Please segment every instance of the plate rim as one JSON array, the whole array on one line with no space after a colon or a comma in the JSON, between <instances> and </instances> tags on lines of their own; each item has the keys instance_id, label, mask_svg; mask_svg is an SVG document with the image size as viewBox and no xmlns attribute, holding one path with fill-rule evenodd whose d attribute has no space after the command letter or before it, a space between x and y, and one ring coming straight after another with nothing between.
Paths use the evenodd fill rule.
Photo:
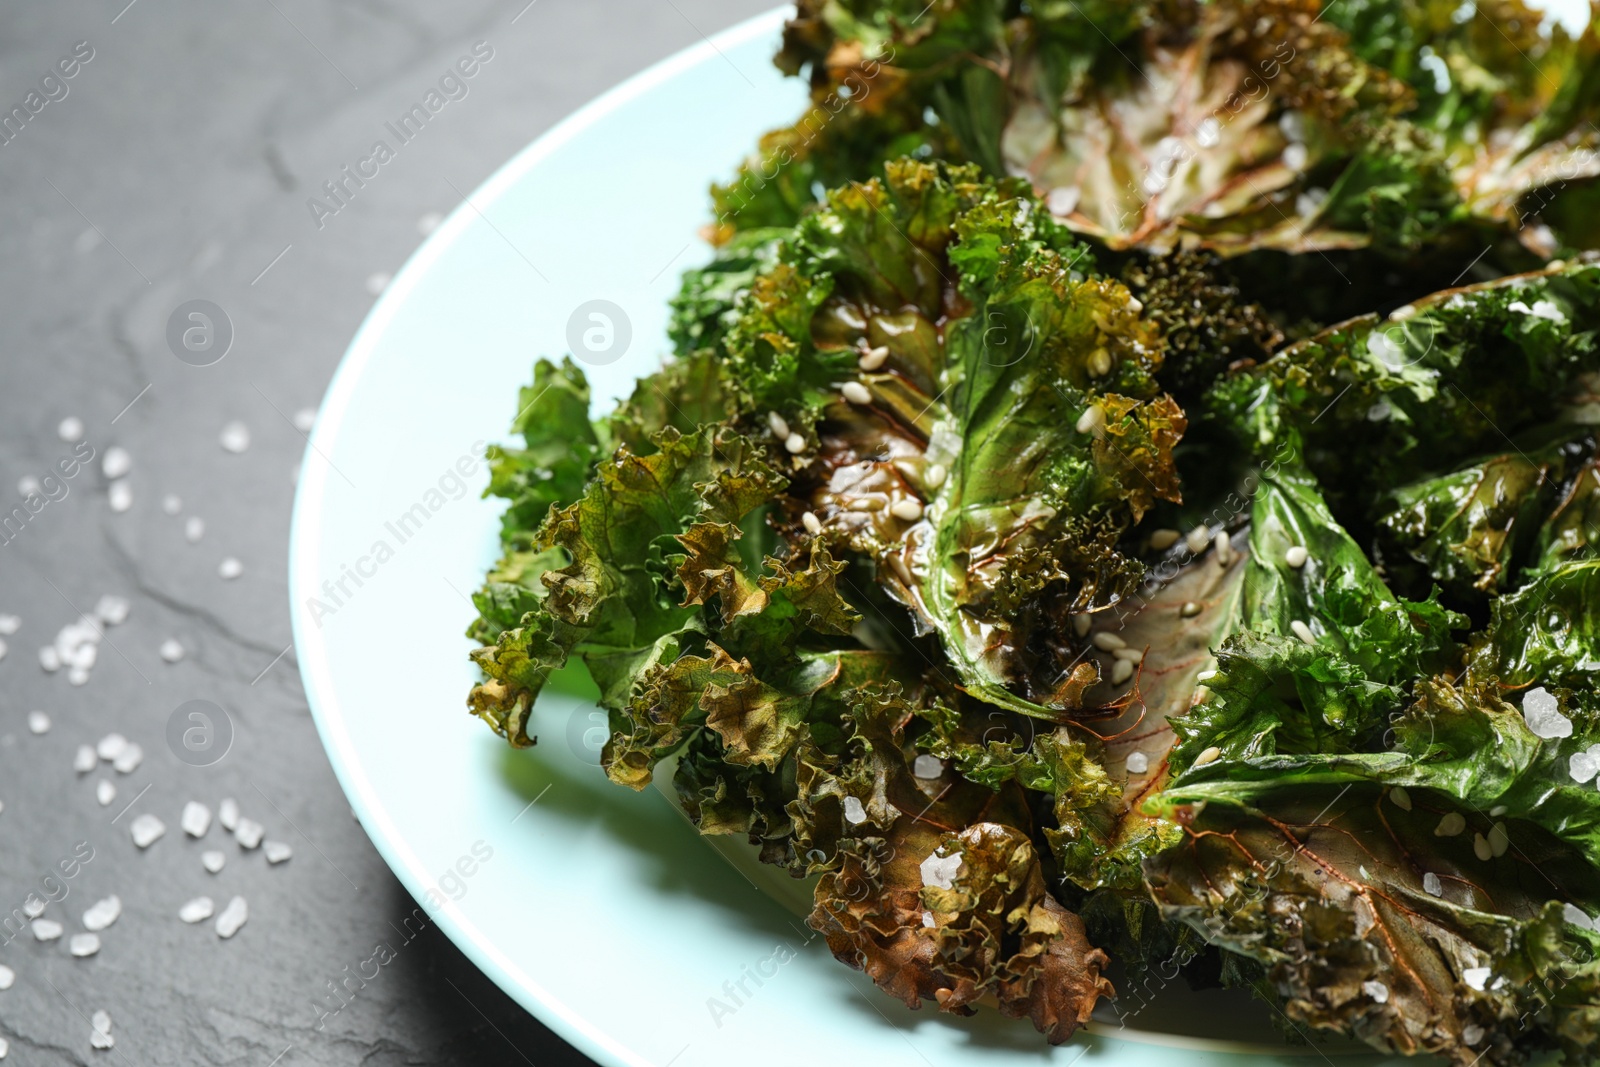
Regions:
<instances>
[{"instance_id":1,"label":"plate rim","mask_svg":"<svg viewBox=\"0 0 1600 1067\"><path fill-rule=\"evenodd\" d=\"M658 61L588 101L516 153L474 188L407 260L363 320L339 361L326 389L300 465L290 523L288 559L288 594L292 634L299 673L312 717L334 773L361 826L384 861L414 900L425 898L431 879L397 826L383 809L344 723L328 665L327 650L296 607L317 589L318 557L315 535L323 521L322 506L329 480L327 465L319 460L337 436L361 378L399 309L429 270L481 214L560 147L619 108L693 67L720 59L722 51L777 32L789 16L787 4L742 21ZM492 982L566 1042L597 1063L652 1067L651 1063L571 1008L506 955L449 900L429 917Z\"/></svg>"}]
</instances>

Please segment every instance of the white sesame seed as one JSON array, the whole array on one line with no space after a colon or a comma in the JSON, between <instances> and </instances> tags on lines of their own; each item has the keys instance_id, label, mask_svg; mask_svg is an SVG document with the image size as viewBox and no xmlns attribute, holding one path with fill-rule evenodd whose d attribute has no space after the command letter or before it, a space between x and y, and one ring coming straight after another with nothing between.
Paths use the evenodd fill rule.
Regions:
<instances>
[{"instance_id":1,"label":"white sesame seed","mask_svg":"<svg viewBox=\"0 0 1600 1067\"><path fill-rule=\"evenodd\" d=\"M861 382L851 381L843 383L839 388L841 393L846 400L853 404L860 405L870 404L872 400L871 392Z\"/></svg>"},{"instance_id":2,"label":"white sesame seed","mask_svg":"<svg viewBox=\"0 0 1600 1067\"><path fill-rule=\"evenodd\" d=\"M98 761L94 749L87 745L80 745L75 754L73 767L77 773L87 773L92 771L96 768Z\"/></svg>"},{"instance_id":3,"label":"white sesame seed","mask_svg":"<svg viewBox=\"0 0 1600 1067\"><path fill-rule=\"evenodd\" d=\"M204 521L198 516L191 516L185 520L184 537L190 543L198 543L204 535L205 527Z\"/></svg>"},{"instance_id":4,"label":"white sesame seed","mask_svg":"<svg viewBox=\"0 0 1600 1067\"><path fill-rule=\"evenodd\" d=\"M236 454L242 454L248 449L250 442L250 434L247 426L242 422L236 420L228 423L222 428L219 437L219 443L224 450Z\"/></svg>"},{"instance_id":5,"label":"white sesame seed","mask_svg":"<svg viewBox=\"0 0 1600 1067\"><path fill-rule=\"evenodd\" d=\"M1308 645L1314 645L1316 642L1316 637L1310 628L1304 621L1298 620L1294 620L1290 622L1290 627L1295 636Z\"/></svg>"},{"instance_id":6,"label":"white sesame seed","mask_svg":"<svg viewBox=\"0 0 1600 1067\"><path fill-rule=\"evenodd\" d=\"M122 913L122 902L118 896L113 895L96 902L82 914L82 924L87 931L98 932L110 927Z\"/></svg>"},{"instance_id":7,"label":"white sesame seed","mask_svg":"<svg viewBox=\"0 0 1600 1067\"><path fill-rule=\"evenodd\" d=\"M118 479L126 475L131 469L132 463L130 453L118 446L114 446L108 449L102 461L102 472L108 480Z\"/></svg>"},{"instance_id":8,"label":"white sesame seed","mask_svg":"<svg viewBox=\"0 0 1600 1067\"><path fill-rule=\"evenodd\" d=\"M259 822L241 816L233 832L234 838L241 848L248 850L252 850L259 846L264 834L264 828Z\"/></svg>"},{"instance_id":9,"label":"white sesame seed","mask_svg":"<svg viewBox=\"0 0 1600 1067\"><path fill-rule=\"evenodd\" d=\"M1473 846L1475 854L1480 861L1489 861L1492 857L1492 849L1486 837L1481 833L1475 833L1473 840Z\"/></svg>"},{"instance_id":10,"label":"white sesame seed","mask_svg":"<svg viewBox=\"0 0 1600 1067\"><path fill-rule=\"evenodd\" d=\"M132 490L126 479L112 481L108 487L108 505L113 513L122 513L127 511L131 508L132 500Z\"/></svg>"},{"instance_id":11,"label":"white sesame seed","mask_svg":"<svg viewBox=\"0 0 1600 1067\"><path fill-rule=\"evenodd\" d=\"M1109 374L1112 368L1112 358L1105 348L1098 346L1090 355L1087 361L1087 368L1090 374L1096 377L1101 377Z\"/></svg>"},{"instance_id":12,"label":"white sesame seed","mask_svg":"<svg viewBox=\"0 0 1600 1067\"><path fill-rule=\"evenodd\" d=\"M208 829L211 821L211 812L207 806L196 801L191 800L186 803L182 811L180 822L181 827L188 836L196 838L204 836Z\"/></svg>"},{"instance_id":13,"label":"white sesame seed","mask_svg":"<svg viewBox=\"0 0 1600 1067\"><path fill-rule=\"evenodd\" d=\"M938 463L931 463L926 468L923 474L923 485L930 490L937 490L945 481L948 475L947 467Z\"/></svg>"},{"instance_id":14,"label":"white sesame seed","mask_svg":"<svg viewBox=\"0 0 1600 1067\"><path fill-rule=\"evenodd\" d=\"M1102 433L1105 425L1105 411L1098 405L1090 405L1080 416L1076 423L1075 428L1078 433L1089 433L1098 436Z\"/></svg>"},{"instance_id":15,"label":"white sesame seed","mask_svg":"<svg viewBox=\"0 0 1600 1067\"><path fill-rule=\"evenodd\" d=\"M921 519L923 512L923 507L920 501L908 498L903 498L892 504L890 508L891 514L900 519L913 522Z\"/></svg>"},{"instance_id":16,"label":"white sesame seed","mask_svg":"<svg viewBox=\"0 0 1600 1067\"><path fill-rule=\"evenodd\" d=\"M859 358L858 363L861 370L870 372L880 369L886 361L889 355L889 350L885 345L869 349Z\"/></svg>"},{"instance_id":17,"label":"white sesame seed","mask_svg":"<svg viewBox=\"0 0 1600 1067\"><path fill-rule=\"evenodd\" d=\"M876 497L861 497L850 502L849 507L851 511L868 512L882 510L884 501Z\"/></svg>"},{"instance_id":18,"label":"white sesame seed","mask_svg":"<svg viewBox=\"0 0 1600 1067\"><path fill-rule=\"evenodd\" d=\"M806 511L801 515L803 527L813 536L820 535L823 530L823 526L819 518L812 511Z\"/></svg>"},{"instance_id":19,"label":"white sesame seed","mask_svg":"<svg viewBox=\"0 0 1600 1067\"><path fill-rule=\"evenodd\" d=\"M243 572L243 565L236 557L225 557L218 566L218 576L225 580L232 580L238 578Z\"/></svg>"},{"instance_id":20,"label":"white sesame seed","mask_svg":"<svg viewBox=\"0 0 1600 1067\"><path fill-rule=\"evenodd\" d=\"M220 801L217 816L219 824L226 830L232 832L237 828L240 817L240 809L235 799L230 797Z\"/></svg>"},{"instance_id":21,"label":"white sesame seed","mask_svg":"<svg viewBox=\"0 0 1600 1067\"><path fill-rule=\"evenodd\" d=\"M1505 805L1496 805L1489 810L1489 816L1492 818L1498 818L1507 813L1508 809Z\"/></svg>"},{"instance_id":22,"label":"white sesame seed","mask_svg":"<svg viewBox=\"0 0 1600 1067\"><path fill-rule=\"evenodd\" d=\"M201 863L205 870L212 874L219 873L224 867L226 860L225 854L221 851L209 850L201 854Z\"/></svg>"},{"instance_id":23,"label":"white sesame seed","mask_svg":"<svg viewBox=\"0 0 1600 1067\"><path fill-rule=\"evenodd\" d=\"M96 786L96 800L102 807L107 806L115 799L116 791L114 784L109 779L100 779Z\"/></svg>"},{"instance_id":24,"label":"white sesame seed","mask_svg":"<svg viewBox=\"0 0 1600 1067\"><path fill-rule=\"evenodd\" d=\"M1214 546L1217 562L1226 567L1231 561L1231 542L1228 535L1225 531L1220 531L1215 535Z\"/></svg>"},{"instance_id":25,"label":"white sesame seed","mask_svg":"<svg viewBox=\"0 0 1600 1067\"><path fill-rule=\"evenodd\" d=\"M1199 603L1192 601L1188 601L1183 604L1180 610L1181 617L1187 618L1191 618L1201 613L1202 607Z\"/></svg>"},{"instance_id":26,"label":"white sesame seed","mask_svg":"<svg viewBox=\"0 0 1600 1067\"><path fill-rule=\"evenodd\" d=\"M767 417L769 428L774 437L781 441L787 438L791 432L786 421L777 411L769 411Z\"/></svg>"},{"instance_id":27,"label":"white sesame seed","mask_svg":"<svg viewBox=\"0 0 1600 1067\"><path fill-rule=\"evenodd\" d=\"M1192 555L1198 555L1204 552L1211 540L1210 530L1207 526L1203 525L1194 528L1186 535L1185 540L1186 547Z\"/></svg>"},{"instance_id":28,"label":"white sesame seed","mask_svg":"<svg viewBox=\"0 0 1600 1067\"><path fill-rule=\"evenodd\" d=\"M1121 685L1130 679L1134 671L1134 664L1124 659L1117 659L1113 662L1110 679L1113 685Z\"/></svg>"},{"instance_id":29,"label":"white sesame seed","mask_svg":"<svg viewBox=\"0 0 1600 1067\"><path fill-rule=\"evenodd\" d=\"M1103 651L1110 651L1126 647L1126 642L1120 637L1110 631L1101 631L1094 634L1092 642L1095 647Z\"/></svg>"},{"instance_id":30,"label":"white sesame seed","mask_svg":"<svg viewBox=\"0 0 1600 1067\"><path fill-rule=\"evenodd\" d=\"M1434 832L1435 836L1445 837L1456 836L1466 829L1466 818L1458 812L1449 812L1442 817Z\"/></svg>"},{"instance_id":31,"label":"white sesame seed","mask_svg":"<svg viewBox=\"0 0 1600 1067\"><path fill-rule=\"evenodd\" d=\"M1072 624L1074 632L1080 638L1087 635L1092 625L1092 618L1090 614L1086 613L1081 613L1072 616Z\"/></svg>"},{"instance_id":32,"label":"white sesame seed","mask_svg":"<svg viewBox=\"0 0 1600 1067\"><path fill-rule=\"evenodd\" d=\"M1143 752L1136 751L1129 754L1126 760L1126 769L1131 774L1144 774L1149 768L1149 757Z\"/></svg>"},{"instance_id":33,"label":"white sesame seed","mask_svg":"<svg viewBox=\"0 0 1600 1067\"><path fill-rule=\"evenodd\" d=\"M183 922L192 924L200 922L211 917L214 911L214 904L210 897L202 896L188 901L179 908L178 916Z\"/></svg>"},{"instance_id":34,"label":"white sesame seed","mask_svg":"<svg viewBox=\"0 0 1600 1067\"><path fill-rule=\"evenodd\" d=\"M1208 683L1220 678L1220 671L1212 669L1200 672L1196 677L1196 680L1201 683Z\"/></svg>"},{"instance_id":35,"label":"white sesame seed","mask_svg":"<svg viewBox=\"0 0 1600 1067\"><path fill-rule=\"evenodd\" d=\"M792 454L798 454L805 451L806 447L806 441L804 437L797 432L791 432L785 440L784 444L787 451Z\"/></svg>"},{"instance_id":36,"label":"white sesame seed","mask_svg":"<svg viewBox=\"0 0 1600 1067\"><path fill-rule=\"evenodd\" d=\"M1304 566L1308 558L1308 550L1301 545L1293 545L1286 550L1284 558L1287 565L1293 569L1299 569Z\"/></svg>"},{"instance_id":37,"label":"white sesame seed","mask_svg":"<svg viewBox=\"0 0 1600 1067\"><path fill-rule=\"evenodd\" d=\"M183 659L185 654L184 646L177 639L167 638L160 646L158 652L161 659L168 663L176 663Z\"/></svg>"},{"instance_id":38,"label":"white sesame seed","mask_svg":"<svg viewBox=\"0 0 1600 1067\"><path fill-rule=\"evenodd\" d=\"M84 958L95 955L101 947L100 940L97 934L91 932L74 934L69 941L69 954L76 958Z\"/></svg>"},{"instance_id":39,"label":"white sesame seed","mask_svg":"<svg viewBox=\"0 0 1600 1067\"><path fill-rule=\"evenodd\" d=\"M58 425L58 435L61 441L68 443L76 443L82 439L85 431L84 422L76 416L69 416L62 419Z\"/></svg>"},{"instance_id":40,"label":"white sesame seed","mask_svg":"<svg viewBox=\"0 0 1600 1067\"><path fill-rule=\"evenodd\" d=\"M51 724L50 717L43 711L34 710L29 712L27 719L28 729L32 734L41 735L49 731Z\"/></svg>"},{"instance_id":41,"label":"white sesame seed","mask_svg":"<svg viewBox=\"0 0 1600 1067\"><path fill-rule=\"evenodd\" d=\"M120 774L129 774L136 770L142 761L143 755L142 747L136 743L129 742L112 761L113 768Z\"/></svg>"},{"instance_id":42,"label":"white sesame seed","mask_svg":"<svg viewBox=\"0 0 1600 1067\"><path fill-rule=\"evenodd\" d=\"M231 938L245 923L248 917L248 906L243 896L234 896L216 919L215 928L217 935L224 939Z\"/></svg>"},{"instance_id":43,"label":"white sesame seed","mask_svg":"<svg viewBox=\"0 0 1600 1067\"><path fill-rule=\"evenodd\" d=\"M1490 846L1492 856L1497 858L1503 856L1509 848L1509 837L1506 825L1502 822L1496 822L1491 828L1486 838Z\"/></svg>"},{"instance_id":44,"label":"white sesame seed","mask_svg":"<svg viewBox=\"0 0 1600 1067\"><path fill-rule=\"evenodd\" d=\"M1213 762L1220 758L1221 754L1221 750L1216 746L1211 746L1202 751L1195 759L1193 766L1202 766Z\"/></svg>"},{"instance_id":45,"label":"white sesame seed","mask_svg":"<svg viewBox=\"0 0 1600 1067\"><path fill-rule=\"evenodd\" d=\"M64 932L64 928L61 923L51 919L37 918L31 924L33 934L36 940L42 942L53 941L60 938Z\"/></svg>"},{"instance_id":46,"label":"white sesame seed","mask_svg":"<svg viewBox=\"0 0 1600 1067\"><path fill-rule=\"evenodd\" d=\"M1149 537L1149 543L1151 548L1158 551L1164 551L1176 543L1182 536L1179 531L1168 528L1160 528L1153 531Z\"/></svg>"},{"instance_id":47,"label":"white sesame seed","mask_svg":"<svg viewBox=\"0 0 1600 1067\"><path fill-rule=\"evenodd\" d=\"M1137 665L1142 662L1144 652L1139 649L1126 647L1112 650L1111 654L1115 659L1128 662Z\"/></svg>"},{"instance_id":48,"label":"white sesame seed","mask_svg":"<svg viewBox=\"0 0 1600 1067\"><path fill-rule=\"evenodd\" d=\"M130 833L135 845L141 849L146 849L157 840L164 835L166 828L159 818L149 813L143 813L135 818L130 826Z\"/></svg>"}]
</instances>

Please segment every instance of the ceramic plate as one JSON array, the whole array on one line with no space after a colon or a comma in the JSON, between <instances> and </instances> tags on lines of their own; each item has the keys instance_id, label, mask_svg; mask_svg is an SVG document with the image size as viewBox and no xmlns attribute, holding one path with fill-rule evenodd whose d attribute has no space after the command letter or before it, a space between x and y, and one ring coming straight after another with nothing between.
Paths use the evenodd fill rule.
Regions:
<instances>
[{"instance_id":1,"label":"ceramic plate","mask_svg":"<svg viewBox=\"0 0 1600 1067\"><path fill-rule=\"evenodd\" d=\"M536 356L566 353L569 322L591 300L614 304L613 362L588 367L598 410L607 407L664 352L667 305L681 270L709 254L696 235L707 218L707 185L749 152L761 131L793 120L805 103L804 85L772 68L783 12L772 12L663 62L593 102L521 153L467 198L410 260L369 314L332 381L306 455L295 508L290 567L296 647L309 700L329 756L355 811L394 873L444 931L504 990L599 1064L712 1067L833 1062L895 1067L1099 1064L1114 1067L1202 1067L1240 1062L1239 1038L1274 1041L1266 1007L1227 993L1184 995L1158 981L1125 997L1126 1027L1109 1010L1091 1033L1054 1050L1025 1022L907 1010L835 960L795 914L798 886L757 865L724 862L657 791L634 794L607 783L595 763L604 721L576 679L562 679L535 707L537 749L514 753L464 710L464 697L475 677L462 631L475 614L467 597L494 556L500 504L482 499L484 443L503 438ZM1278 1042L1251 1062L1319 1062L1334 1050L1297 1051Z\"/></svg>"}]
</instances>

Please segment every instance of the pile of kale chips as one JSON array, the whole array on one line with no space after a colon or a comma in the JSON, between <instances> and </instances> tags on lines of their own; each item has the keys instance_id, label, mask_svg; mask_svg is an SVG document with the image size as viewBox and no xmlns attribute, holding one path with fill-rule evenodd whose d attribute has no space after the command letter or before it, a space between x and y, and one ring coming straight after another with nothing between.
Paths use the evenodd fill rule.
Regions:
<instances>
[{"instance_id":1,"label":"pile of kale chips","mask_svg":"<svg viewBox=\"0 0 1600 1067\"><path fill-rule=\"evenodd\" d=\"M1114 989L1102 972L1118 960L1125 1016L1170 977L1254 988L1300 1033L1341 1032L1385 1050L1500 1065L1557 1047L1575 1064L1600 1057L1600 555L1600 348L1600 130L1600 34L1568 35L1516 0L1028 0L802 0L776 63L811 82L814 105L791 127L774 131L714 201L714 261L688 274L674 305L673 356L610 416L592 422L586 381L571 361L538 363L509 446L490 449L506 552L476 596L474 712L517 747L530 745L529 708L554 671L581 662L611 715L605 773L638 790L667 758L677 796L702 833L745 835L763 860L816 879L811 921L837 957L907 1004L969 1014L981 1000L1063 1042Z\"/></svg>"}]
</instances>

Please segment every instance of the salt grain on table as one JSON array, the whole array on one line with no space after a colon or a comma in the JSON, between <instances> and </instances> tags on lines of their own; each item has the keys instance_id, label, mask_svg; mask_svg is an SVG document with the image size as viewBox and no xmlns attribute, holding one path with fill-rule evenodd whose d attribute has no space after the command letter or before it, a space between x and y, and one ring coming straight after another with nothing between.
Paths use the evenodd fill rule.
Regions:
<instances>
[{"instance_id":1,"label":"salt grain on table","mask_svg":"<svg viewBox=\"0 0 1600 1067\"><path fill-rule=\"evenodd\" d=\"M17 486L19 496L27 497L40 494L42 490L42 485L37 477L30 475L26 475L19 479Z\"/></svg>"},{"instance_id":2,"label":"salt grain on table","mask_svg":"<svg viewBox=\"0 0 1600 1067\"><path fill-rule=\"evenodd\" d=\"M200 922L211 917L214 911L214 905L211 898L203 896L190 900L181 906L178 915L183 922L192 924Z\"/></svg>"},{"instance_id":3,"label":"salt grain on table","mask_svg":"<svg viewBox=\"0 0 1600 1067\"><path fill-rule=\"evenodd\" d=\"M183 659L185 654L185 647L175 639L169 638L161 644L158 651L161 659L168 663L176 663Z\"/></svg>"},{"instance_id":4,"label":"salt grain on table","mask_svg":"<svg viewBox=\"0 0 1600 1067\"><path fill-rule=\"evenodd\" d=\"M72 936L69 941L69 951L72 956L78 958L85 958L97 954L101 946L100 938L94 933L79 933Z\"/></svg>"},{"instance_id":5,"label":"salt grain on table","mask_svg":"<svg viewBox=\"0 0 1600 1067\"><path fill-rule=\"evenodd\" d=\"M32 931L36 939L41 942L52 941L60 938L64 932L64 928L60 922L51 919L39 918L32 921Z\"/></svg>"},{"instance_id":6,"label":"salt grain on table","mask_svg":"<svg viewBox=\"0 0 1600 1067\"><path fill-rule=\"evenodd\" d=\"M103 1010L96 1010L91 1017L91 1024L94 1031L104 1034L110 1034L112 1023L109 1014Z\"/></svg>"},{"instance_id":7,"label":"salt grain on table","mask_svg":"<svg viewBox=\"0 0 1600 1067\"><path fill-rule=\"evenodd\" d=\"M58 436L64 443L76 443L82 439L85 431L84 422L76 416L69 416L62 419L58 425Z\"/></svg>"},{"instance_id":8,"label":"salt grain on table","mask_svg":"<svg viewBox=\"0 0 1600 1067\"><path fill-rule=\"evenodd\" d=\"M115 785L107 779L100 779L96 786L96 799L101 806L108 806L114 799L116 795Z\"/></svg>"},{"instance_id":9,"label":"salt grain on table","mask_svg":"<svg viewBox=\"0 0 1600 1067\"><path fill-rule=\"evenodd\" d=\"M160 819L148 812L135 817L130 827L130 832L135 845L141 849L146 849L163 835L166 829Z\"/></svg>"},{"instance_id":10,"label":"salt grain on table","mask_svg":"<svg viewBox=\"0 0 1600 1067\"><path fill-rule=\"evenodd\" d=\"M108 501L110 508L113 512L120 513L128 511L132 503L132 491L126 479L119 479L111 483L108 487Z\"/></svg>"},{"instance_id":11,"label":"salt grain on table","mask_svg":"<svg viewBox=\"0 0 1600 1067\"><path fill-rule=\"evenodd\" d=\"M263 854L269 864L275 865L290 859L292 855L292 849L287 843L269 840L263 844Z\"/></svg>"},{"instance_id":12,"label":"salt grain on table","mask_svg":"<svg viewBox=\"0 0 1600 1067\"><path fill-rule=\"evenodd\" d=\"M308 408L303 408L294 412L293 423L296 429L304 433L309 433L314 427L316 416L316 410Z\"/></svg>"},{"instance_id":13,"label":"salt grain on table","mask_svg":"<svg viewBox=\"0 0 1600 1067\"><path fill-rule=\"evenodd\" d=\"M243 574L243 565L236 557L225 557L218 566L218 576L225 580L234 580Z\"/></svg>"},{"instance_id":14,"label":"salt grain on table","mask_svg":"<svg viewBox=\"0 0 1600 1067\"><path fill-rule=\"evenodd\" d=\"M96 745L96 754L102 760L110 761L115 759L128 744L127 739L119 733L113 732L101 738Z\"/></svg>"},{"instance_id":15,"label":"salt grain on table","mask_svg":"<svg viewBox=\"0 0 1600 1067\"><path fill-rule=\"evenodd\" d=\"M59 670L61 666L61 660L54 646L45 646L40 649L39 659L42 669L49 673L53 673Z\"/></svg>"},{"instance_id":16,"label":"salt grain on table","mask_svg":"<svg viewBox=\"0 0 1600 1067\"><path fill-rule=\"evenodd\" d=\"M94 770L98 763L98 758L94 749L88 745L80 745L76 751L73 765L76 772L81 773L87 773Z\"/></svg>"},{"instance_id":17,"label":"salt grain on table","mask_svg":"<svg viewBox=\"0 0 1600 1067\"><path fill-rule=\"evenodd\" d=\"M102 471L107 479L116 479L125 476L131 469L132 464L130 453L118 446L113 446L107 450L102 462Z\"/></svg>"},{"instance_id":18,"label":"salt grain on table","mask_svg":"<svg viewBox=\"0 0 1600 1067\"><path fill-rule=\"evenodd\" d=\"M260 846L264 833L264 827L259 823L247 818L240 818L234 831L235 840L243 849L250 850Z\"/></svg>"},{"instance_id":19,"label":"salt grain on table","mask_svg":"<svg viewBox=\"0 0 1600 1067\"><path fill-rule=\"evenodd\" d=\"M2 639L0 639L0 659L4 658L8 650L8 644Z\"/></svg>"},{"instance_id":20,"label":"salt grain on table","mask_svg":"<svg viewBox=\"0 0 1600 1067\"><path fill-rule=\"evenodd\" d=\"M4 965L0 965L0 991L4 991L10 989L15 981L15 972L9 967Z\"/></svg>"},{"instance_id":21,"label":"salt grain on table","mask_svg":"<svg viewBox=\"0 0 1600 1067\"><path fill-rule=\"evenodd\" d=\"M124 774L132 773L142 762L143 754L142 747L136 743L129 742L112 761L114 769L118 772Z\"/></svg>"},{"instance_id":22,"label":"salt grain on table","mask_svg":"<svg viewBox=\"0 0 1600 1067\"><path fill-rule=\"evenodd\" d=\"M184 806L181 817L181 826L185 833L192 837L197 838L204 836L209 827L211 819L211 812L207 806L195 801L189 801Z\"/></svg>"},{"instance_id":23,"label":"salt grain on table","mask_svg":"<svg viewBox=\"0 0 1600 1067\"><path fill-rule=\"evenodd\" d=\"M219 437L219 441L223 449L233 454L242 454L248 449L250 442L250 435L247 427L243 422L233 421L228 423L223 427Z\"/></svg>"},{"instance_id":24,"label":"salt grain on table","mask_svg":"<svg viewBox=\"0 0 1600 1067\"><path fill-rule=\"evenodd\" d=\"M21 623L20 617L12 614L0 614L0 635L12 636L19 631Z\"/></svg>"},{"instance_id":25,"label":"salt grain on table","mask_svg":"<svg viewBox=\"0 0 1600 1067\"><path fill-rule=\"evenodd\" d=\"M80 686L85 685L90 675L86 668L75 666L68 671L66 676L69 683L74 686Z\"/></svg>"},{"instance_id":26,"label":"salt grain on table","mask_svg":"<svg viewBox=\"0 0 1600 1067\"><path fill-rule=\"evenodd\" d=\"M131 607L130 602L125 598L118 596L107 594L101 596L95 605L94 614L103 622L109 625L119 625L127 620Z\"/></svg>"},{"instance_id":27,"label":"salt grain on table","mask_svg":"<svg viewBox=\"0 0 1600 1067\"><path fill-rule=\"evenodd\" d=\"M107 928L115 922L122 912L122 903L117 895L112 895L97 902L85 911L82 917L82 924L87 931L98 932Z\"/></svg>"},{"instance_id":28,"label":"salt grain on table","mask_svg":"<svg viewBox=\"0 0 1600 1067\"><path fill-rule=\"evenodd\" d=\"M35 710L29 712L27 721L30 732L36 735L42 735L50 729L51 722L49 716L42 711Z\"/></svg>"},{"instance_id":29,"label":"salt grain on table","mask_svg":"<svg viewBox=\"0 0 1600 1067\"><path fill-rule=\"evenodd\" d=\"M205 870L212 874L219 873L224 867L226 860L225 854L220 851L211 850L201 854L201 863Z\"/></svg>"},{"instance_id":30,"label":"salt grain on table","mask_svg":"<svg viewBox=\"0 0 1600 1067\"><path fill-rule=\"evenodd\" d=\"M234 896L216 919L215 929L218 936L224 939L231 938L245 923L248 917L248 906L243 896Z\"/></svg>"},{"instance_id":31,"label":"salt grain on table","mask_svg":"<svg viewBox=\"0 0 1600 1067\"><path fill-rule=\"evenodd\" d=\"M43 914L48 903L43 899L30 894L24 901L22 908L26 917L35 918Z\"/></svg>"},{"instance_id":32,"label":"salt grain on table","mask_svg":"<svg viewBox=\"0 0 1600 1067\"><path fill-rule=\"evenodd\" d=\"M112 1048L115 1043L114 1037L108 1032L101 1032L97 1030L91 1033L90 1040L91 1046L97 1050L106 1050Z\"/></svg>"},{"instance_id":33,"label":"salt grain on table","mask_svg":"<svg viewBox=\"0 0 1600 1067\"><path fill-rule=\"evenodd\" d=\"M204 521L199 516L191 516L185 521L184 533L185 539L191 543L197 543L202 539L205 529Z\"/></svg>"},{"instance_id":34,"label":"salt grain on table","mask_svg":"<svg viewBox=\"0 0 1600 1067\"><path fill-rule=\"evenodd\" d=\"M231 832L236 829L239 821L240 810L235 798L228 797L220 802L217 815L219 824L225 829Z\"/></svg>"},{"instance_id":35,"label":"salt grain on table","mask_svg":"<svg viewBox=\"0 0 1600 1067\"><path fill-rule=\"evenodd\" d=\"M162 509L165 514L174 516L181 512L182 506L181 498L173 494L166 494L163 498L161 504Z\"/></svg>"}]
</instances>

